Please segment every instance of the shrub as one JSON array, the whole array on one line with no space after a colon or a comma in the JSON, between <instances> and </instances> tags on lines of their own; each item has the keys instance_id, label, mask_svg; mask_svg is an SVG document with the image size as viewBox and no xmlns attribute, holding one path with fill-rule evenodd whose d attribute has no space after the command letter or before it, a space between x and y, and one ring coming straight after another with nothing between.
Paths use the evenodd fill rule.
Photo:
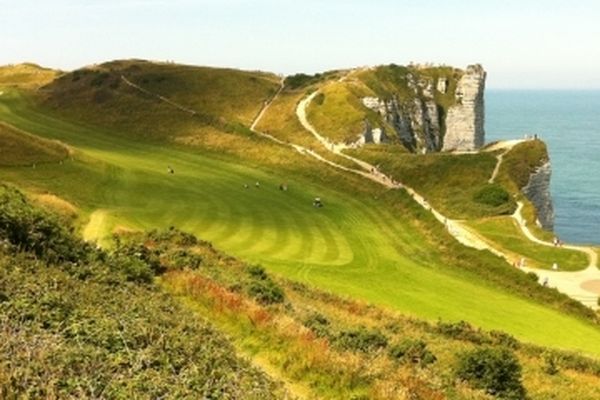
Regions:
<instances>
[{"instance_id":1,"label":"shrub","mask_svg":"<svg viewBox=\"0 0 600 400\"><path fill-rule=\"evenodd\" d=\"M425 366L435 362L438 359L428 350L425 342L421 340L415 340L407 339L401 343L390 348L389 353L390 357L404 363L416 364L421 366Z\"/></svg>"},{"instance_id":2,"label":"shrub","mask_svg":"<svg viewBox=\"0 0 600 400\"><path fill-rule=\"evenodd\" d=\"M513 349L517 349L519 347L519 343L517 339L510 335L504 332L500 331L493 330L489 332L492 339L492 343L495 345L498 345Z\"/></svg>"},{"instance_id":3,"label":"shrub","mask_svg":"<svg viewBox=\"0 0 600 400\"><path fill-rule=\"evenodd\" d=\"M529 272L526 274L529 279L534 282L538 282L539 278L539 276L534 272Z\"/></svg>"},{"instance_id":4,"label":"shrub","mask_svg":"<svg viewBox=\"0 0 600 400\"><path fill-rule=\"evenodd\" d=\"M555 375L559 373L558 360L558 356L555 354L549 351L548 351L543 354L543 358L544 364L543 363L542 369L546 374L551 375Z\"/></svg>"},{"instance_id":5,"label":"shrub","mask_svg":"<svg viewBox=\"0 0 600 400\"><path fill-rule=\"evenodd\" d=\"M153 279L154 275L153 271L150 266L138 258L121 255L116 255L110 262L114 269L123 274L128 281L140 283L151 283Z\"/></svg>"},{"instance_id":6,"label":"shrub","mask_svg":"<svg viewBox=\"0 0 600 400\"><path fill-rule=\"evenodd\" d=\"M518 361L514 355L510 350L503 348L484 348L470 351L464 353L460 356L459 363L456 373L457 377L468 382L476 388L484 390L488 393L503 399L512 400L519 400L525 398L525 390L521 381L521 367Z\"/></svg>"},{"instance_id":7,"label":"shrub","mask_svg":"<svg viewBox=\"0 0 600 400\"><path fill-rule=\"evenodd\" d=\"M106 72L98 72L94 78L90 81L90 85L93 87L98 87L103 85L106 80L110 77L110 74Z\"/></svg>"},{"instance_id":8,"label":"shrub","mask_svg":"<svg viewBox=\"0 0 600 400\"><path fill-rule=\"evenodd\" d=\"M478 344L489 342L483 333L478 330L465 321L461 321L454 323L445 323L441 321L438 321L435 331L443 335L454 339L467 341Z\"/></svg>"},{"instance_id":9,"label":"shrub","mask_svg":"<svg viewBox=\"0 0 600 400\"><path fill-rule=\"evenodd\" d=\"M321 105L323 104L325 99L325 95L322 93L320 93L316 95L313 101L315 101L313 102L319 105Z\"/></svg>"},{"instance_id":10,"label":"shrub","mask_svg":"<svg viewBox=\"0 0 600 400\"><path fill-rule=\"evenodd\" d=\"M473 195L473 200L478 203L491 206L496 207L500 206L509 202L510 196L508 192L501 186L497 184L488 184L480 189L480 190Z\"/></svg>"},{"instance_id":11,"label":"shrub","mask_svg":"<svg viewBox=\"0 0 600 400\"><path fill-rule=\"evenodd\" d=\"M330 322L323 314L315 313L310 316L304 321L304 325L308 328L319 337L328 337L331 335L330 330Z\"/></svg>"},{"instance_id":12,"label":"shrub","mask_svg":"<svg viewBox=\"0 0 600 400\"><path fill-rule=\"evenodd\" d=\"M255 279L262 280L266 280L268 277L263 267L256 265L250 265L247 270L250 276Z\"/></svg>"},{"instance_id":13,"label":"shrub","mask_svg":"<svg viewBox=\"0 0 600 400\"><path fill-rule=\"evenodd\" d=\"M379 350L386 347L388 345L388 341L387 337L377 330L368 330L361 326L358 330L344 331L340 332L335 341L338 347L346 350L366 352L365 353Z\"/></svg>"},{"instance_id":14,"label":"shrub","mask_svg":"<svg viewBox=\"0 0 600 400\"><path fill-rule=\"evenodd\" d=\"M57 217L41 209L32 206L21 192L13 188L0 184L0 239L4 239L19 250L33 253L37 257L51 263L66 261L77 262L84 260L89 249L87 245L64 226Z\"/></svg>"},{"instance_id":15,"label":"shrub","mask_svg":"<svg viewBox=\"0 0 600 400\"><path fill-rule=\"evenodd\" d=\"M282 289L269 279L263 280L255 280L250 282L248 289L248 294L255 299L260 303L264 305L280 303L284 302L284 294Z\"/></svg>"}]
</instances>

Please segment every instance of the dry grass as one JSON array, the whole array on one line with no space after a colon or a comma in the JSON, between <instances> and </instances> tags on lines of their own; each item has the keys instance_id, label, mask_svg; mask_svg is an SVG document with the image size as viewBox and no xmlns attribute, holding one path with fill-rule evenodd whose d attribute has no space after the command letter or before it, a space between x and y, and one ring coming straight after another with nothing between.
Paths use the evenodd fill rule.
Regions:
<instances>
[{"instance_id":1,"label":"dry grass","mask_svg":"<svg viewBox=\"0 0 600 400\"><path fill-rule=\"evenodd\" d=\"M4 123L0 122L0 154L3 154L0 158L0 166L21 166L38 164L43 163L59 162L67 158L70 154L69 149L58 141L54 141L43 139L12 127Z\"/></svg>"},{"instance_id":2,"label":"dry grass","mask_svg":"<svg viewBox=\"0 0 600 400\"><path fill-rule=\"evenodd\" d=\"M42 194L36 194L31 197L34 203L46 209L51 212L53 212L70 219L74 219L78 216L79 212L76 206L65 200L55 195L47 193Z\"/></svg>"},{"instance_id":3,"label":"dry grass","mask_svg":"<svg viewBox=\"0 0 600 400\"><path fill-rule=\"evenodd\" d=\"M59 71L44 68L34 64L27 63L12 65L0 66L0 87L5 86L26 88L27 89L35 89L47 84L60 75Z\"/></svg>"}]
</instances>

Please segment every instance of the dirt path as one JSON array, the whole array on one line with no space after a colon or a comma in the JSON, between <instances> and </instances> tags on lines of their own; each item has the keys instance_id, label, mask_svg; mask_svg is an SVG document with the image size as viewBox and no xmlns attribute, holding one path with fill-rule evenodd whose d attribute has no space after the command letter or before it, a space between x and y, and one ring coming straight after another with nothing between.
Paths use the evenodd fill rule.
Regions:
<instances>
[{"instance_id":1,"label":"dirt path","mask_svg":"<svg viewBox=\"0 0 600 400\"><path fill-rule=\"evenodd\" d=\"M363 173L370 179L391 188L403 188L421 206L432 213L437 220L445 225L448 231L457 241L466 246L480 250L486 250L512 263L514 258L494 247L478 234L460 221L450 219L432 207L425 198L409 187L392 179L379 171L372 165L362 160L347 155L341 152L349 146L332 142L319 133L315 127L308 121L306 110L311 101L321 92L316 91L298 103L296 111L297 117L305 129L311 133L328 151L346 158L354 162L363 169ZM580 246L564 246L564 248L583 252L589 256L590 264L585 270L577 272L565 272L537 270L522 268L526 272L532 271L540 274L540 283L544 282L548 275L548 285L558 288L562 292L594 309L598 308L597 299L600 292L600 271L597 267L598 255L592 248ZM483 151L492 151L505 150L497 157L498 161L488 182L494 182L500 170L504 156L516 145L525 140L519 139L499 142L489 147ZM526 226L520 212L523 204L518 202L518 208L513 216L517 221L527 239L539 244L552 247L554 244L537 239Z\"/></svg>"},{"instance_id":2,"label":"dirt path","mask_svg":"<svg viewBox=\"0 0 600 400\"><path fill-rule=\"evenodd\" d=\"M539 282L555 288L573 298L594 309L599 309L598 298L600 294L600 269L598 269L598 254L593 248L584 246L564 245L561 248L573 250L585 253L589 259L589 264L585 270L572 272L565 271L543 270L524 267L523 270L536 273L539 277ZM543 246L554 247L553 243L544 241L536 237L526 225L526 221L522 216L521 211L523 207L523 203L518 201L518 206L513 216L525 236L530 240Z\"/></svg>"},{"instance_id":3,"label":"dirt path","mask_svg":"<svg viewBox=\"0 0 600 400\"><path fill-rule=\"evenodd\" d=\"M516 145L523 142L525 140L519 139L516 140L511 140L498 142L485 149L486 152L490 152L498 150L504 150L502 153L496 156L497 162L492 174L487 183L493 183L495 180L500 170L503 161L503 157Z\"/></svg>"},{"instance_id":4,"label":"dirt path","mask_svg":"<svg viewBox=\"0 0 600 400\"><path fill-rule=\"evenodd\" d=\"M178 109L191 115L197 115L196 111L179 104L163 96L149 91L137 85L130 81L123 75L121 75L121 80L127 85L145 94L158 99L161 101L166 103Z\"/></svg>"},{"instance_id":5,"label":"dirt path","mask_svg":"<svg viewBox=\"0 0 600 400\"><path fill-rule=\"evenodd\" d=\"M316 91L298 103L296 111L297 116L304 128L308 131L329 151L352 161L360 167L362 171L353 170L353 172L360 174L391 189L405 189L410 196L422 207L431 212L438 221L446 226L447 230L457 241L466 246L481 250L487 250L506 259L508 257L492 247L480 237L465 227L461 221L450 219L432 207L423 196L419 194L413 189L399 182L395 181L391 178L378 170L375 166L357 158L345 154L341 151L349 147L345 144L333 143L318 132L316 128L308 121L306 110L311 101L321 92ZM347 75L339 80L346 79Z\"/></svg>"},{"instance_id":6,"label":"dirt path","mask_svg":"<svg viewBox=\"0 0 600 400\"><path fill-rule=\"evenodd\" d=\"M273 102L278 98L285 86L284 79L282 79L278 90L272 98L265 103L251 124L251 130L258 135L281 145L286 146L303 155L308 156L337 169L356 174L380 184L390 189L405 189L410 196L421 206L432 213L435 218L444 225L450 234L460 243L466 246L480 250L486 250L512 263L512 258L489 244L485 239L458 220L449 219L430 205L425 198L409 187L392 179L367 162L343 153L349 146L343 143L334 143L319 133L315 127L307 120L306 108L321 91L317 90L299 102L295 112L302 126L314 136L326 150L334 154L345 158L355 163L360 169L350 168L336 163L307 148L275 137L269 134L256 130L256 127ZM572 272L545 271L539 280L542 282L546 275L552 276L553 284L563 292L591 307L597 308L597 294L590 297L590 291L582 288L582 285L588 288L597 286L596 281L600 276L598 268L596 268L598 255L590 248L575 246L563 246L566 248L585 252L590 258L590 265L584 271ZM90 217L90 221L83 232L87 241L97 239L107 213L107 210L96 210ZM197 112L160 95L151 92L133 83L121 76L122 80L128 85L144 93L169 104L174 107L195 116ZM520 212L523 204L519 204L518 208L513 216L519 223L523 232L528 239L540 244L552 246L552 244L538 239L533 235L525 225ZM510 140L496 143L483 151L505 150L502 156L524 140ZM494 181L501 167L502 157L498 157L498 162L490 180ZM338 82L345 81L352 71L339 78ZM542 271L534 270L537 274Z\"/></svg>"}]
</instances>

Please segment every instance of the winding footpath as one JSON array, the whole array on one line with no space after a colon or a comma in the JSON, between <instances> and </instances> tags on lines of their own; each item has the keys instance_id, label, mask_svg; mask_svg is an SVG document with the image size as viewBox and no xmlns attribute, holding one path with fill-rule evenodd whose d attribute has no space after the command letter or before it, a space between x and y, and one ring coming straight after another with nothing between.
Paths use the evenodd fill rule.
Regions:
<instances>
[{"instance_id":1,"label":"winding footpath","mask_svg":"<svg viewBox=\"0 0 600 400\"><path fill-rule=\"evenodd\" d=\"M344 166L322 156L311 149L283 140L264 132L257 130L257 126L271 105L279 96L286 86L282 77L279 89L271 99L265 102L250 125L250 129L256 134L280 145L288 147L302 155L310 157L337 169L358 175L391 189L404 189L414 201L434 216L460 244L479 250L486 250L512 264L514 259L491 245L475 231L465 225L462 221L450 219L432 207L424 197L411 188L387 176L370 163L343 153L343 150L353 147L343 143L334 143L321 134L307 119L307 108L314 98L319 94L320 90L315 91L298 103L296 110L297 117L304 129L311 133L327 151L351 161L357 165L359 169ZM588 255L590 262L586 269L575 272L549 271L522 267L523 272L535 272L540 278L540 283L546 281L551 286L592 308L598 308L597 299L600 294L600 271L597 266L599 256L592 248L580 246L564 246L564 248L583 252ZM494 182L500 170L504 155L524 140L510 140L496 143L483 151L505 150L496 157L498 161L488 182ZM165 97L147 90L129 81L124 75L120 77L125 84L193 116L197 115L196 111L175 102ZM554 246L553 244L539 239L529 230L521 213L523 205L520 201L513 217L517 222L527 239L544 246ZM104 215L99 213L90 225L97 225ZM344 81L352 71L339 78L338 82Z\"/></svg>"},{"instance_id":2,"label":"winding footpath","mask_svg":"<svg viewBox=\"0 0 600 400\"><path fill-rule=\"evenodd\" d=\"M425 198L409 187L395 181L378 170L372 165L364 161L343 153L342 151L350 146L344 144L334 143L325 138L308 120L306 108L321 91L316 91L298 103L296 111L297 116L303 127L308 131L329 151L352 161L362 168L367 173L369 178L390 188L403 188L421 206L432 213L437 220L445 225L448 231L457 241L466 246L480 250L486 250L504 259L511 265L515 259L491 245L477 233L460 221L449 219L430 205ZM589 265L584 270L575 272L554 271L526 268L520 268L525 272L535 272L539 277L539 282L555 288L591 308L598 309L598 297L600 293L600 271L598 267L598 256L594 249L583 246L574 246L570 245L563 248L585 253L589 259ZM498 142L484 150L485 152L505 150L497 156L497 163L488 182L493 183L496 179L501 167L505 155L515 146L525 140L518 139ZM523 204L519 201L517 209L512 217L516 220L526 238L538 244L546 246L554 246L553 244L539 239L529 230L524 219L521 214Z\"/></svg>"}]
</instances>

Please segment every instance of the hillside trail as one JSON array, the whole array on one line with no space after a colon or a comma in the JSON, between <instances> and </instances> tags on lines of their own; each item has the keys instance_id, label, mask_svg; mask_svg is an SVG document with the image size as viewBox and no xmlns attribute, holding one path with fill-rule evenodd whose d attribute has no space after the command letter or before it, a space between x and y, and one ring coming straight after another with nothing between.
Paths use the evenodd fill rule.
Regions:
<instances>
[{"instance_id":1,"label":"hillside trail","mask_svg":"<svg viewBox=\"0 0 600 400\"><path fill-rule=\"evenodd\" d=\"M479 236L467 228L461 221L451 219L441 213L432 207L425 198L410 187L391 178L382 172L375 166L365 161L341 152L351 147L343 143L334 143L326 138L308 121L306 109L311 102L321 91L317 90L299 102L296 109L296 114L302 126L314 136L322 145L327 150L339 156L341 156L357 164L362 170L362 175L391 189L404 189L421 207L430 212L441 223L445 225L448 231L457 241L466 246L480 250L487 250L499 256L507 259L506 255L500 252L491 246ZM345 81L353 71L350 71L336 82Z\"/></svg>"},{"instance_id":2,"label":"hillside trail","mask_svg":"<svg viewBox=\"0 0 600 400\"><path fill-rule=\"evenodd\" d=\"M504 259L510 264L514 263L514 258L494 247L479 234L458 220L452 220L433 208L425 199L413 189L401 183L395 181L381 172L374 166L362 160L342 153L342 151L352 146L332 142L326 138L308 121L306 109L311 102L321 91L317 90L298 103L296 111L297 116L303 127L313 135L328 151L357 163L368 174L369 178L391 188L403 188L422 207L431 212L436 219L445 225L448 231L457 241L466 246L480 250L486 250ZM589 257L589 264L585 270L576 272L565 272L538 270L523 268L527 272L544 273L540 277L540 283L545 283L551 286L592 308L598 308L597 299L600 294L600 271L597 267L598 257L597 253L591 248L583 246L575 246L569 245L562 248L583 252ZM527 139L517 139L498 142L483 150L487 152L503 150L497 157L497 162L491 177L488 182L493 183L499 173L504 157L512 148ZM554 244L537 239L525 225L525 221L521 215L523 204L519 202L518 207L513 216L527 239L539 244L552 247ZM339 81L344 81L351 72L342 77ZM545 281L547 275L552 277L552 280Z\"/></svg>"},{"instance_id":3,"label":"hillside trail","mask_svg":"<svg viewBox=\"0 0 600 400\"><path fill-rule=\"evenodd\" d=\"M302 155L311 157L336 169L356 174L391 189L404 189L411 197L418 204L433 215L440 223L444 224L450 235L463 245L479 250L486 250L506 260L510 263L514 263L514 258L490 245L482 236L465 225L463 221L450 219L432 207L423 196L404 184L396 181L380 171L373 165L365 161L343 153L343 150L353 147L344 143L334 143L321 134L307 119L306 108L321 91L321 89L315 91L298 103L296 110L296 114L302 126L314 136L328 152L345 158L356 164L360 169L351 168L337 163L322 156L313 150L291 142L282 140L274 136L256 129L261 120L272 104L279 96L285 87L285 78L282 77L278 91L267 101L263 105L250 125L251 130L256 134L271 141L290 148ZM555 285L563 292L591 307L597 308L596 294L600 294L600 270L596 269L597 261L597 254L590 248L578 246L564 246L571 249L585 252L590 257L590 264L584 271L574 272L543 271L553 276L551 285ZM140 91L191 115L197 115L196 111L175 102L161 95L149 91L129 81L125 76L120 76L124 83ZM525 221L520 214L522 203L513 216L518 222L526 237L536 243L553 246L552 244L537 239L521 221ZM510 140L496 143L483 151L505 150L502 156L524 140ZM495 180L503 159L499 157L491 181ZM335 82L343 82L354 72L359 70L350 70ZM91 231L98 222L91 218L87 228ZM599 286L596 292L596 280ZM593 291L588 290L593 285ZM545 278L541 277L540 282ZM587 290L581 287L586 286Z\"/></svg>"},{"instance_id":4,"label":"hillside trail","mask_svg":"<svg viewBox=\"0 0 600 400\"><path fill-rule=\"evenodd\" d=\"M494 183L500 170L503 160L504 156L515 146L525 141L525 139L518 139L512 140L500 141L483 150L486 152L491 152L501 150L505 150L496 156L497 162L492 174L487 183Z\"/></svg>"},{"instance_id":5,"label":"hillside trail","mask_svg":"<svg viewBox=\"0 0 600 400\"><path fill-rule=\"evenodd\" d=\"M537 274L540 283L553 287L588 306L594 309L599 309L598 298L600 294L600 270L598 267L598 253L592 248L587 246L561 245L561 248L582 252L586 254L589 258L589 264L584 270L577 271L544 270L525 267L520 268L526 272L532 272ZM523 233L529 240L543 246L551 247L555 247L554 243L545 241L538 238L532 233L521 213L523 206L523 202L518 202L518 208L512 216L515 220Z\"/></svg>"}]
</instances>

